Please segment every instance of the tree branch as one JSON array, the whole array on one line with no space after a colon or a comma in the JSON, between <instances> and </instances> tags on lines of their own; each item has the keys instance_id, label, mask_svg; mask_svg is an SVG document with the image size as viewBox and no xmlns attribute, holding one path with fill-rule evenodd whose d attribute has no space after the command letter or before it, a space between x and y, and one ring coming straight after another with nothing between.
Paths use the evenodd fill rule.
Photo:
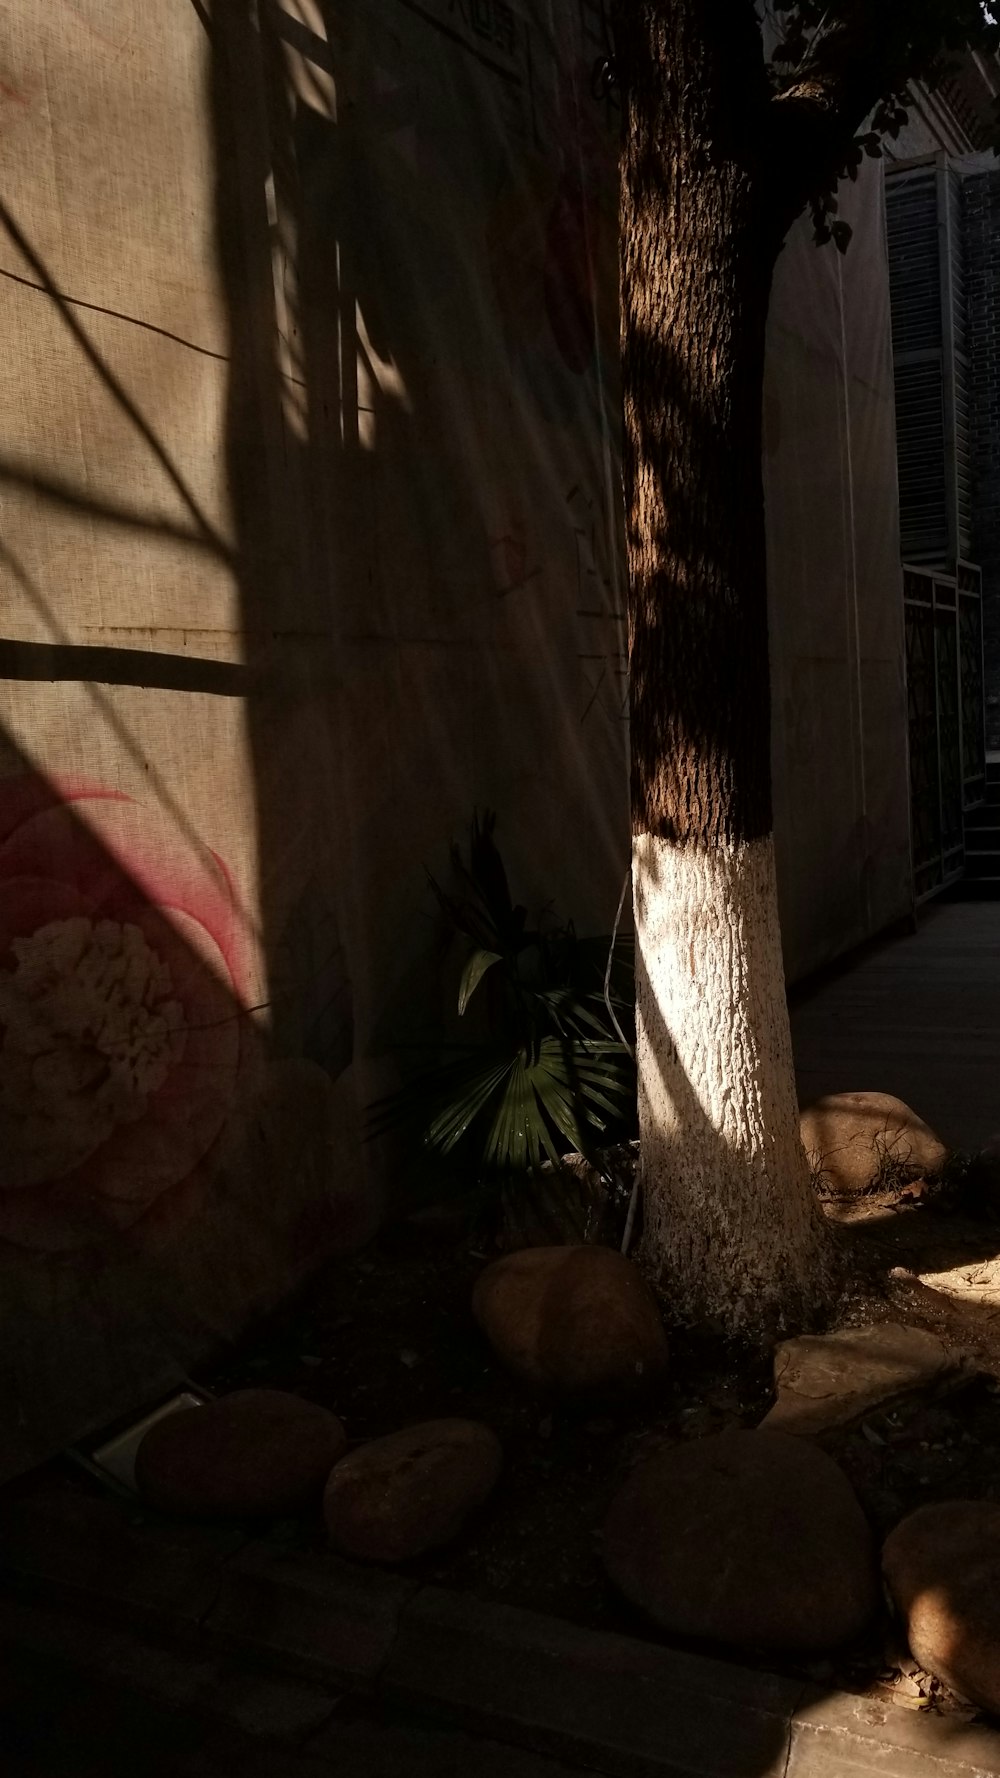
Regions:
<instances>
[{"instance_id":1,"label":"tree branch","mask_svg":"<svg viewBox=\"0 0 1000 1778\"><path fill-rule=\"evenodd\" d=\"M882 98L905 89L915 62L910 52L912 0L886 0L873 21L871 6L852 5L827 25L783 89L772 97L773 147L788 175L785 180L796 215L812 193L837 179L855 137Z\"/></svg>"},{"instance_id":2,"label":"tree branch","mask_svg":"<svg viewBox=\"0 0 1000 1778\"><path fill-rule=\"evenodd\" d=\"M928 74L943 50L981 39L987 24L978 0L884 0L877 9L867 0L841 0L827 10L804 55L771 101L771 146L781 170L779 179L794 217L813 193L835 184L866 120L887 97L903 94L912 80Z\"/></svg>"}]
</instances>

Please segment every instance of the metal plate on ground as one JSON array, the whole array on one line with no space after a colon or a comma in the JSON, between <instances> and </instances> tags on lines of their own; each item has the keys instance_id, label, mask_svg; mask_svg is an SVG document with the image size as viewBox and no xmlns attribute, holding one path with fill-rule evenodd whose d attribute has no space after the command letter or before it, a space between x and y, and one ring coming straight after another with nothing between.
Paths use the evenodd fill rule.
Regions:
<instances>
[{"instance_id":1,"label":"metal plate on ground","mask_svg":"<svg viewBox=\"0 0 1000 1778\"><path fill-rule=\"evenodd\" d=\"M135 1460L140 1442L151 1426L169 1415L188 1408L206 1405L210 1398L190 1388L186 1388L110 1439L90 1451L88 1466L100 1471L130 1490L135 1491Z\"/></svg>"}]
</instances>

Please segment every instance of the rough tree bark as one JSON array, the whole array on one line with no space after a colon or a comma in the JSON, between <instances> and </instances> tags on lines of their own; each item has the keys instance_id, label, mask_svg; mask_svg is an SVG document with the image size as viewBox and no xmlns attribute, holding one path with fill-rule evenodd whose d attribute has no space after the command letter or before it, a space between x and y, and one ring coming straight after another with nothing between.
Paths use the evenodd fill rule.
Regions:
<instances>
[{"instance_id":1,"label":"rough tree bark","mask_svg":"<svg viewBox=\"0 0 1000 1778\"><path fill-rule=\"evenodd\" d=\"M679 1315L751 1334L807 1321L828 1292L833 1267L800 1141L783 973L773 854L764 510L761 455L765 325L772 274L785 226L752 124L767 104L758 23L746 0L622 0L616 23L616 58L624 105L621 194L624 471L630 589L631 783L637 967L637 1035L645 1257L655 1268Z\"/></svg>"}]
</instances>

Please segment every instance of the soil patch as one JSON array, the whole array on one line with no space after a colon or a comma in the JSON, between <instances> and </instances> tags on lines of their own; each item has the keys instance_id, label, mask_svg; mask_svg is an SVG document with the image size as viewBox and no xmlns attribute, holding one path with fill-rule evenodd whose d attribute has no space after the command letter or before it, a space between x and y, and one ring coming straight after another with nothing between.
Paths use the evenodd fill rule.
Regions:
<instances>
[{"instance_id":1,"label":"soil patch","mask_svg":"<svg viewBox=\"0 0 1000 1778\"><path fill-rule=\"evenodd\" d=\"M609 1502L633 1462L666 1444L735 1426L754 1426L771 1400L771 1363L724 1346L672 1335L669 1372L642 1402L623 1401L620 1411L563 1405L532 1395L503 1369L471 1317L471 1288L492 1254L463 1239L443 1247L407 1233L385 1238L362 1257L330 1265L295 1304L259 1330L232 1359L200 1379L218 1393L255 1384L293 1390L336 1411L353 1445L420 1421L454 1415L484 1422L496 1432L504 1449L504 1473L490 1506L454 1546L407 1568L408 1573L490 1598L605 1628L636 1630L636 1623L605 1584L593 1550ZM307 1542L322 1529L303 1524L297 1532Z\"/></svg>"},{"instance_id":2,"label":"soil patch","mask_svg":"<svg viewBox=\"0 0 1000 1778\"><path fill-rule=\"evenodd\" d=\"M504 1450L504 1471L493 1498L454 1545L405 1565L408 1575L589 1626L657 1639L657 1632L612 1590L598 1561L598 1539L610 1503L634 1463L672 1445L727 1429L757 1426L774 1400L771 1359L728 1344L671 1330L668 1372L640 1402L622 1402L620 1410L556 1404L531 1395L503 1370L472 1318L473 1281L496 1254L466 1236L419 1232L411 1226L387 1232L361 1256L328 1265L298 1298L197 1379L218 1395L249 1387L290 1390L335 1412L353 1446L423 1421L457 1417L484 1422L498 1435ZM944 1399L909 1401L819 1441L846 1471L879 1538L919 1505L958 1498L1000 1501L1000 1382L984 1376ZM918 1671L886 1618L865 1640L836 1659L780 1667L850 1691L894 1698L915 1708L956 1709L945 1688ZM263 1534L270 1542L304 1550L325 1547L326 1533L319 1513L275 1523ZM845 1303L846 1321L901 1318L888 1290L859 1278L853 1301ZM63 1474L62 1485L94 1487L89 1477ZM761 1668L780 1664L761 1656Z\"/></svg>"},{"instance_id":3,"label":"soil patch","mask_svg":"<svg viewBox=\"0 0 1000 1778\"><path fill-rule=\"evenodd\" d=\"M655 1638L657 1632L617 1596L603 1576L596 1550L607 1508L632 1465L666 1447L729 1428L757 1426L774 1399L771 1360L722 1342L671 1331L669 1372L645 1400L598 1412L532 1397L503 1370L473 1321L470 1305L473 1282L495 1253L467 1239L442 1240L406 1229L388 1233L364 1256L330 1265L297 1301L204 1380L219 1392L255 1383L294 1390L338 1413L353 1444L438 1415L458 1415L484 1421L497 1432L506 1453L503 1477L491 1504L457 1544L407 1568L417 1577L592 1626ZM879 1538L919 1504L954 1498L1000 1499L1000 1383L983 1377L942 1401L914 1400L820 1441L848 1474ZM954 1708L944 1688L919 1673L887 1619L865 1641L834 1660L800 1666L802 1674L849 1690L892 1696L914 1708ZM860 1279L844 1313L851 1322L890 1318L897 1312L871 1279ZM323 1536L318 1523L277 1526L273 1534L308 1545Z\"/></svg>"}]
</instances>

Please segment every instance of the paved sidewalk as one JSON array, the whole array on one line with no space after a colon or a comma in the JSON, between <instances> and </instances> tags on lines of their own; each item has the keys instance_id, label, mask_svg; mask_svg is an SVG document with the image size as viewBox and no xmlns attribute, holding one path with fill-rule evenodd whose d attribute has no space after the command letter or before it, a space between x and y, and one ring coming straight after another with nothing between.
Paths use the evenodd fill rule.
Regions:
<instances>
[{"instance_id":1,"label":"paved sidewalk","mask_svg":"<svg viewBox=\"0 0 1000 1778\"><path fill-rule=\"evenodd\" d=\"M326 1712L322 1731L304 1747L295 1740L261 1736L191 1711L168 1707L120 1683L106 1682L31 1650L3 1644L0 1671L0 1766L5 1778L447 1778L568 1778L584 1769L454 1729L428 1725L393 1709L351 1699L323 1700ZM248 1691L269 1689L264 1676L244 1675Z\"/></svg>"},{"instance_id":2,"label":"paved sidewalk","mask_svg":"<svg viewBox=\"0 0 1000 1778\"><path fill-rule=\"evenodd\" d=\"M561 1778L582 1771L632 1778L1000 1778L1000 1734L983 1724L925 1715L630 1636L606 1633L348 1564L324 1553L283 1552L266 1541L164 1520L89 1494L58 1489L0 1499L0 1770L5 1778L363 1778Z\"/></svg>"},{"instance_id":3,"label":"paved sidewalk","mask_svg":"<svg viewBox=\"0 0 1000 1778\"><path fill-rule=\"evenodd\" d=\"M878 1090L907 1101L951 1146L974 1152L1000 1131L1000 902L931 903L922 913L917 932L879 946L800 999L793 995L792 1035L800 1097L805 1100L830 1092Z\"/></svg>"}]
</instances>

